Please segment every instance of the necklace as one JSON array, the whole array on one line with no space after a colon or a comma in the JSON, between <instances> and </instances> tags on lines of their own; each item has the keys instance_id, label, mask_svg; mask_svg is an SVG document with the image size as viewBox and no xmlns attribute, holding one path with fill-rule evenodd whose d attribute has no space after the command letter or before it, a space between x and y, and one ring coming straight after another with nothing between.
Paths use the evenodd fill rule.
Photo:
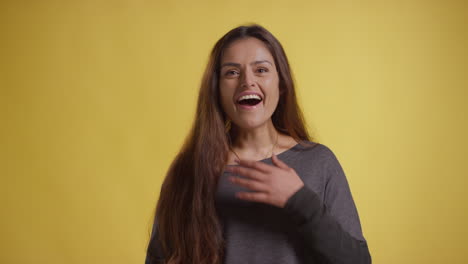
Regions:
<instances>
[{"instance_id":1,"label":"necklace","mask_svg":"<svg viewBox=\"0 0 468 264\"><path fill-rule=\"evenodd\" d=\"M271 153L270 156L272 156L273 154L274 149L277 145L278 141L278 133L276 133L276 138L275 143L272 147ZM242 160L240 158L234 150L230 147L230 149L237 158L238 160ZM269 157L267 154L264 159L268 158Z\"/></svg>"}]
</instances>

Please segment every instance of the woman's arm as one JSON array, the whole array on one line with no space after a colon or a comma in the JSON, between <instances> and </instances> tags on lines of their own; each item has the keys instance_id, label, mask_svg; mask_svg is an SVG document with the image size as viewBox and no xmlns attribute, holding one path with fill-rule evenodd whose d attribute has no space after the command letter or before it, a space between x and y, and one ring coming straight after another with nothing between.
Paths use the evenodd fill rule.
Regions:
<instances>
[{"instance_id":1,"label":"woman's arm","mask_svg":"<svg viewBox=\"0 0 468 264\"><path fill-rule=\"evenodd\" d=\"M324 201L309 187L305 185L289 198L284 208L287 214L289 214L293 222L297 227L298 232L302 238L309 256L307 257L317 259L317 254L322 262L329 263L334 263L371 264L371 258L367 243L362 234L359 218L345 175L338 161L332 152L328 148L324 148L329 152L326 166L324 168L326 176L325 192L325 197Z\"/></svg>"}]
</instances>

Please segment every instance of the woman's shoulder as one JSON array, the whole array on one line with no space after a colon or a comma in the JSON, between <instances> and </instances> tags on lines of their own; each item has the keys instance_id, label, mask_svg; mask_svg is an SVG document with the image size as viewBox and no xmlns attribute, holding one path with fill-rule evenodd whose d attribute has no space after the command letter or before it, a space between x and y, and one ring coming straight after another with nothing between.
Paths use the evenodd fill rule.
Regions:
<instances>
[{"instance_id":1,"label":"woman's shoulder","mask_svg":"<svg viewBox=\"0 0 468 264\"><path fill-rule=\"evenodd\" d=\"M311 152L323 154L333 154L333 151L326 145L317 141L311 140L304 140L297 142L297 144L292 148L298 151L305 152Z\"/></svg>"},{"instance_id":2,"label":"woman's shoulder","mask_svg":"<svg viewBox=\"0 0 468 264\"><path fill-rule=\"evenodd\" d=\"M309 187L323 198L325 191L325 185L328 180L330 174L329 172L333 170L337 164L337 161L334 154L330 148L325 144L314 141L304 141L298 143L288 154L283 157L285 161L290 167L294 169L304 182Z\"/></svg>"},{"instance_id":3,"label":"woman's shoulder","mask_svg":"<svg viewBox=\"0 0 468 264\"><path fill-rule=\"evenodd\" d=\"M304 140L306 141L301 141L296 144L291 150L291 154L298 157L301 157L301 160L306 161L313 162L315 161L321 163L326 163L331 161L333 162L337 160L336 155L328 145L315 141Z\"/></svg>"}]
</instances>

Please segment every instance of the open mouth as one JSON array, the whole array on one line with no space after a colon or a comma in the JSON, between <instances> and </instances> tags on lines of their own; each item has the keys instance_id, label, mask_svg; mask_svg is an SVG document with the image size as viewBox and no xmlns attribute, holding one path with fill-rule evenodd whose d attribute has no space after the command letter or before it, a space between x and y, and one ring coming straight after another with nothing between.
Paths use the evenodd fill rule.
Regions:
<instances>
[{"instance_id":1,"label":"open mouth","mask_svg":"<svg viewBox=\"0 0 468 264\"><path fill-rule=\"evenodd\" d=\"M238 102L240 103L238 104L243 105L250 106L254 106L258 104L263 100L259 99L245 99Z\"/></svg>"},{"instance_id":2,"label":"open mouth","mask_svg":"<svg viewBox=\"0 0 468 264\"><path fill-rule=\"evenodd\" d=\"M259 96L255 94L250 94L252 95L246 95L239 98L238 103L239 105L244 106L254 106L258 104L262 101L262 98Z\"/></svg>"}]
</instances>

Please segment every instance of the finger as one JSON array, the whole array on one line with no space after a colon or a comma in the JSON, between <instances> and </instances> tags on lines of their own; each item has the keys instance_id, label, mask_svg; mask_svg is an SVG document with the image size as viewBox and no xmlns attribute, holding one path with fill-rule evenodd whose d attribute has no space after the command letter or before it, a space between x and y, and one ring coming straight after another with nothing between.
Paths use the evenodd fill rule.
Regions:
<instances>
[{"instance_id":1,"label":"finger","mask_svg":"<svg viewBox=\"0 0 468 264\"><path fill-rule=\"evenodd\" d=\"M253 180L240 178L232 176L228 178L233 183L246 188L253 191L264 191L268 190L268 186L267 186L261 182Z\"/></svg>"},{"instance_id":2,"label":"finger","mask_svg":"<svg viewBox=\"0 0 468 264\"><path fill-rule=\"evenodd\" d=\"M288 169L290 168L287 164L282 161L274 154L272 156L272 160L274 164L278 167L282 168L283 169Z\"/></svg>"},{"instance_id":3,"label":"finger","mask_svg":"<svg viewBox=\"0 0 468 264\"><path fill-rule=\"evenodd\" d=\"M249 168L245 167L235 166L237 167L227 167L226 170L235 174L237 174L253 179L260 181L264 181L265 177L265 175L261 172L254 169Z\"/></svg>"},{"instance_id":4,"label":"finger","mask_svg":"<svg viewBox=\"0 0 468 264\"><path fill-rule=\"evenodd\" d=\"M238 161L239 165L245 166L251 168L262 171L267 173L272 171L271 165L269 165L260 161L241 160Z\"/></svg>"},{"instance_id":5,"label":"finger","mask_svg":"<svg viewBox=\"0 0 468 264\"><path fill-rule=\"evenodd\" d=\"M268 203L268 196L266 193L260 192L238 192L237 194L236 192L236 197L240 198L239 199L251 201L256 202Z\"/></svg>"}]
</instances>

